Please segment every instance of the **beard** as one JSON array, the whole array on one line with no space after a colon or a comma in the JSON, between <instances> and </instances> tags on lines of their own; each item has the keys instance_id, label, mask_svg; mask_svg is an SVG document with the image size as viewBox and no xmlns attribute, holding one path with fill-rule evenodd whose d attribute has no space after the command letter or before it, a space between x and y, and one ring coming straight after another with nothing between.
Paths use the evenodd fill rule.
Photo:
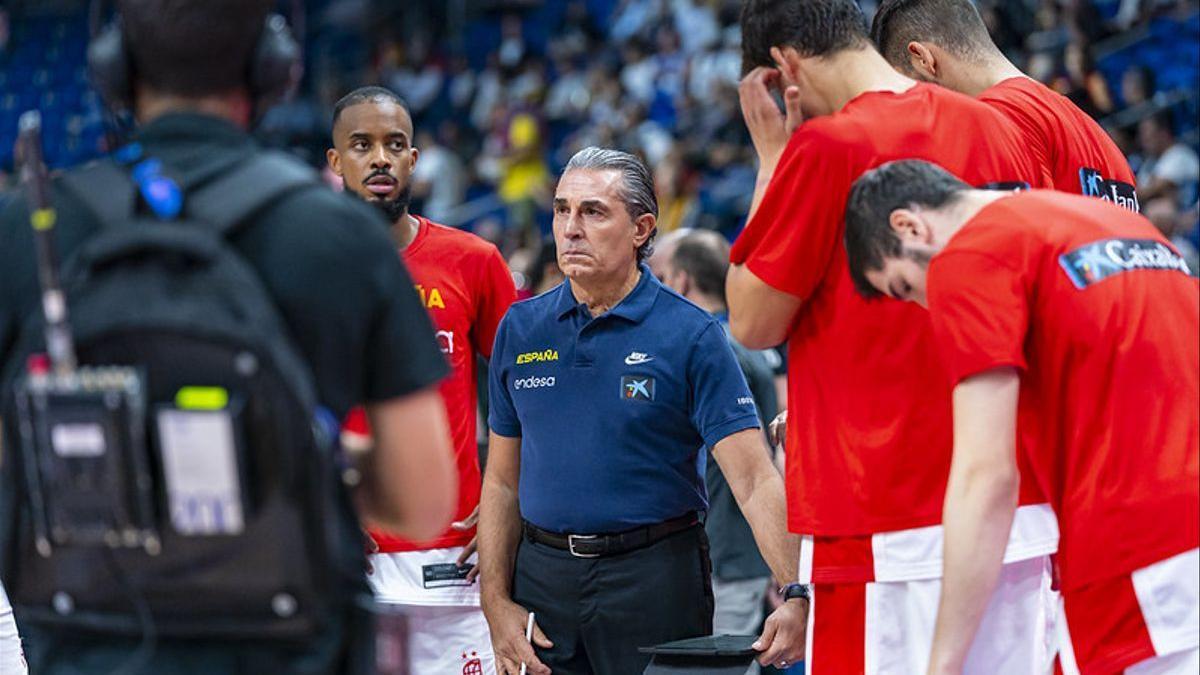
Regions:
<instances>
[{"instance_id":1,"label":"beard","mask_svg":"<svg viewBox=\"0 0 1200 675\"><path fill-rule=\"evenodd\" d=\"M395 224L401 217L407 213L410 204L411 196L411 183L404 186L396 197L391 199L371 199L367 201L379 209L380 209L387 218L390 224Z\"/></svg>"}]
</instances>

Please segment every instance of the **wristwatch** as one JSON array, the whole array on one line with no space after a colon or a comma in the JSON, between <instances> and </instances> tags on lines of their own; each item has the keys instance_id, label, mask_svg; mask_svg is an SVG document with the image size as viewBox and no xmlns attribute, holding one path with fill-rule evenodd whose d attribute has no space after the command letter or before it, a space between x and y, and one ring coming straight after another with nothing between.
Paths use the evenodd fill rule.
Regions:
<instances>
[{"instance_id":1,"label":"wristwatch","mask_svg":"<svg viewBox=\"0 0 1200 675\"><path fill-rule=\"evenodd\" d=\"M779 589L779 593L785 602L792 599L801 598L805 600L810 600L810 590L809 585L798 583L791 583Z\"/></svg>"}]
</instances>

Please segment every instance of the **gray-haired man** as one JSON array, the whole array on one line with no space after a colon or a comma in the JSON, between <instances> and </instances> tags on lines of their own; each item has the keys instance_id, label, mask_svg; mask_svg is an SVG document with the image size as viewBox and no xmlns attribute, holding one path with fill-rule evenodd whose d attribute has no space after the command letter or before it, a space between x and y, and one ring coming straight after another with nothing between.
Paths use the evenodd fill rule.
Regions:
<instances>
[{"instance_id":1,"label":"gray-haired man","mask_svg":"<svg viewBox=\"0 0 1200 675\"><path fill-rule=\"evenodd\" d=\"M649 659L636 648L711 633L713 604L707 540L697 514L707 509L704 478L707 446L718 460L778 581L793 582L798 568L798 540L786 532L783 484L766 451L754 403L717 319L663 286L644 265L655 230L657 206L649 173L638 159L618 151L588 148L573 156L559 182L554 201L554 228L559 264L568 280L547 293L512 306L498 329L490 376L490 454L481 500L479 536L482 604L492 635L499 671L517 674L523 661L533 673L623 675L640 673ZM789 663L802 656L808 602L795 588L797 598L772 615L759 642L762 662ZM524 637L530 611L536 616L532 647Z\"/></svg>"}]
</instances>

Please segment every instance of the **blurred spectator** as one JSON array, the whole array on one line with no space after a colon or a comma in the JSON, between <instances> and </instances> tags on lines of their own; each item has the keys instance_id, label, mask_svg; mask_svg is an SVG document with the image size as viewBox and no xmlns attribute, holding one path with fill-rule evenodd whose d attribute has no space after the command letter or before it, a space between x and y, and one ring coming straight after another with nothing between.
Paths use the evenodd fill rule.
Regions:
<instances>
[{"instance_id":1,"label":"blurred spectator","mask_svg":"<svg viewBox=\"0 0 1200 675\"><path fill-rule=\"evenodd\" d=\"M1122 75L1120 92L1122 101L1125 106L1129 107L1141 104L1152 98L1156 90L1154 71L1143 65L1135 64L1126 69Z\"/></svg>"},{"instance_id":2,"label":"blurred spectator","mask_svg":"<svg viewBox=\"0 0 1200 675\"><path fill-rule=\"evenodd\" d=\"M1200 159L1195 151L1175 138L1171 112L1167 110L1144 119L1139 123L1138 136L1144 154L1142 164L1138 174L1138 193L1144 204L1158 197L1171 197L1180 208L1186 208L1195 201L1197 181L1200 181Z\"/></svg>"},{"instance_id":3,"label":"blurred spectator","mask_svg":"<svg viewBox=\"0 0 1200 675\"><path fill-rule=\"evenodd\" d=\"M1055 87L1091 117L1098 118L1113 111L1112 97L1105 79L1097 70L1089 48L1080 42L1071 42L1066 47L1063 59L1064 73Z\"/></svg>"},{"instance_id":4,"label":"blurred spectator","mask_svg":"<svg viewBox=\"0 0 1200 675\"><path fill-rule=\"evenodd\" d=\"M1192 276L1200 275L1200 253L1186 235L1194 222L1194 215L1191 220L1187 215L1181 214L1177 202L1169 197L1161 197L1143 203L1142 214L1155 225L1164 236L1171 241L1187 263Z\"/></svg>"},{"instance_id":5,"label":"blurred spectator","mask_svg":"<svg viewBox=\"0 0 1200 675\"><path fill-rule=\"evenodd\" d=\"M445 120L438 128L438 138L423 129L416 134L416 146L420 154L413 173L413 197L423 201L422 213L434 221L445 222L454 208L462 204L466 191L466 176L463 164L455 152L450 149L457 134L457 127L451 120Z\"/></svg>"}]
</instances>

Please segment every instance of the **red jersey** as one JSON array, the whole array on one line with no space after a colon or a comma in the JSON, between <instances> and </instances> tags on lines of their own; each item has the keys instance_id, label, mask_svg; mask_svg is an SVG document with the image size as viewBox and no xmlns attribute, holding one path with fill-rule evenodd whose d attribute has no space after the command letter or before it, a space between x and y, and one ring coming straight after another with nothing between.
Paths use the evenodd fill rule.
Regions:
<instances>
[{"instance_id":1,"label":"red jersey","mask_svg":"<svg viewBox=\"0 0 1200 675\"><path fill-rule=\"evenodd\" d=\"M1039 187L1046 181L1043 171L1026 149L1018 131L1000 113L969 97L933 85L918 84L903 93L869 92L856 97L837 113L805 121L792 136L756 214L734 244L731 257L774 288L805 300L789 333L787 472L789 528L797 533L833 536L861 535L939 524L951 452L950 381L933 346L928 314L918 306L888 299L867 302L854 290L842 241L845 206L853 181L866 171L894 159L919 158L934 161L972 184L1024 182Z\"/></svg>"},{"instance_id":2,"label":"red jersey","mask_svg":"<svg viewBox=\"0 0 1200 675\"><path fill-rule=\"evenodd\" d=\"M497 325L516 297L515 287L506 263L496 247L473 234L440 225L418 216L419 230L402 255L417 290L433 321L439 346L451 365L452 373L440 384L440 393L446 408L459 477L456 521L470 514L478 504L481 485L476 431L477 413L476 354L490 359ZM432 541L415 543L374 530L370 533L384 553L431 549L465 545L475 533L450 529ZM345 430L353 433L370 434L365 416L359 408L347 419Z\"/></svg>"},{"instance_id":3,"label":"red jersey","mask_svg":"<svg viewBox=\"0 0 1200 675\"><path fill-rule=\"evenodd\" d=\"M1200 283L1186 273L1186 263L1147 220L1122 208L1063 193L1040 191L1001 199L983 208L931 261L927 282L930 313L941 351L955 381L1003 365L1021 370L1020 426L1039 440L1025 447L1033 474L1057 513L1061 530L1060 563L1064 590L1119 576L1200 545Z\"/></svg>"},{"instance_id":4,"label":"red jersey","mask_svg":"<svg viewBox=\"0 0 1200 675\"><path fill-rule=\"evenodd\" d=\"M1136 180L1125 156L1099 124L1065 97L1031 78L1013 77L1000 82L982 93L978 98L1002 113L1016 125L1032 149L1052 176L1054 190L1097 197L1117 204L1135 212L1140 210L1135 188Z\"/></svg>"}]
</instances>

